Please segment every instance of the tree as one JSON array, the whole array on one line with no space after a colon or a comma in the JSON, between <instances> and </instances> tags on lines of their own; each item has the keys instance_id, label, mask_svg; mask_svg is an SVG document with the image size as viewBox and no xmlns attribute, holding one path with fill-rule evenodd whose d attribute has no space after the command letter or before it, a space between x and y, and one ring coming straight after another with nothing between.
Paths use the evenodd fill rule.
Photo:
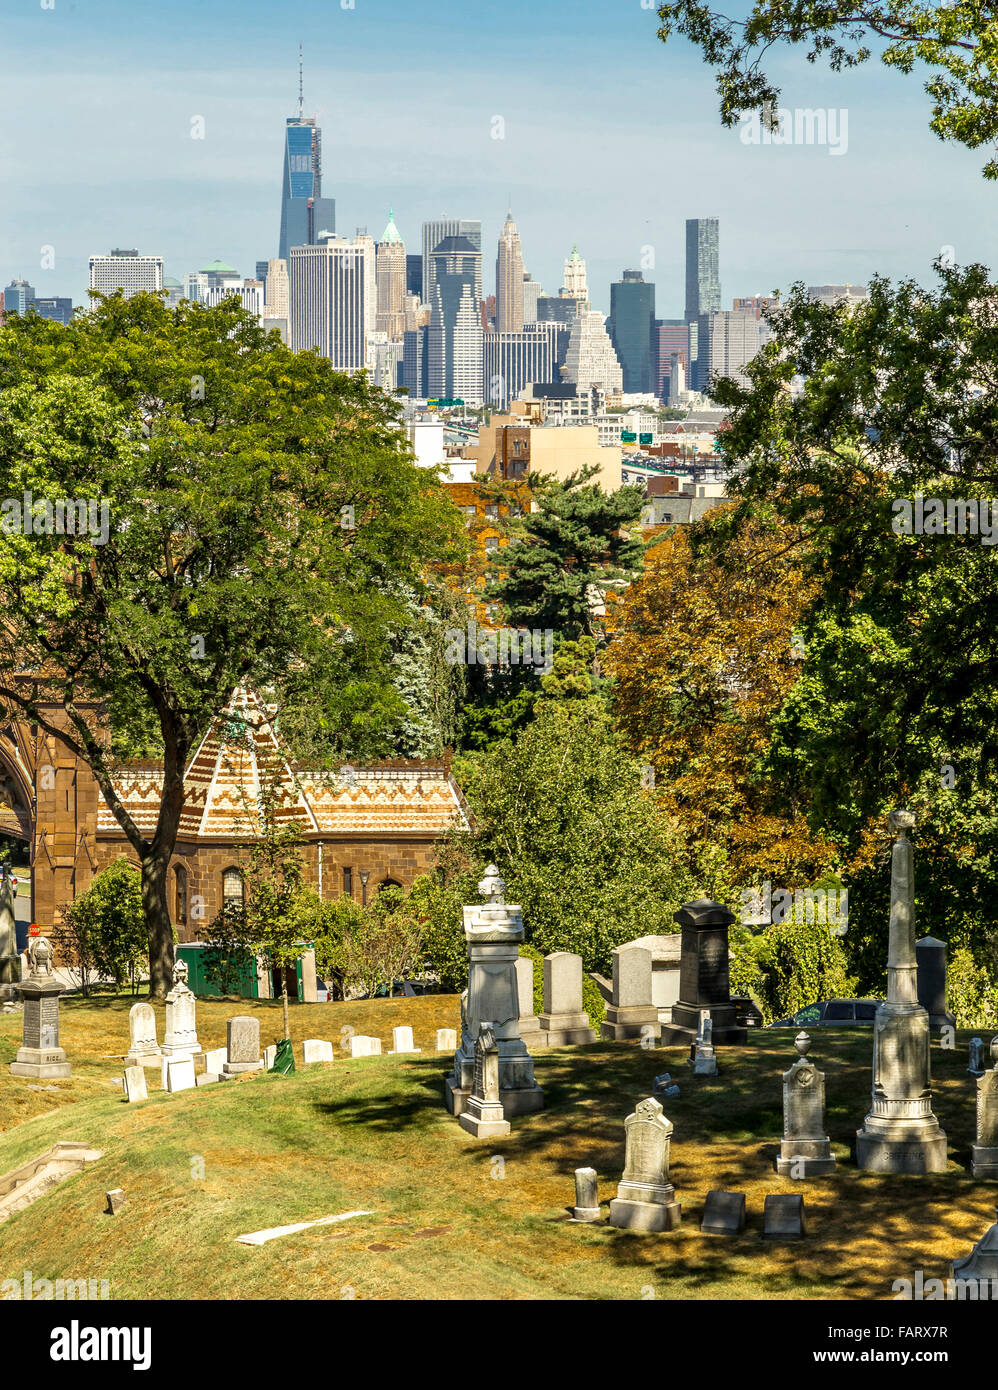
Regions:
<instances>
[{"instance_id":1,"label":"tree","mask_svg":"<svg viewBox=\"0 0 998 1390\"><path fill-rule=\"evenodd\" d=\"M942 140L952 140L974 149L998 140L998 50L994 42L992 12L971 0L934 6L907 0L879 0L858 5L812 0L754 0L747 18L733 18L712 11L703 0L674 0L661 6L659 37L665 42L676 31L701 49L705 61L714 68L723 125L734 126L742 112L763 110L773 125L781 93L760 66L775 46L808 47L806 57L811 64L825 58L834 72L855 67L872 57L871 43L881 40L879 55L885 66L908 75L920 63L931 72L924 88L933 101L930 127ZM998 178L998 161L991 159L984 167L985 178Z\"/></svg>"},{"instance_id":2,"label":"tree","mask_svg":"<svg viewBox=\"0 0 998 1390\"><path fill-rule=\"evenodd\" d=\"M345 937L345 971L347 979L356 981L367 996L373 996L382 988L386 988L389 998L393 995L395 983L418 970L422 966L424 930L423 923L409 910L404 891L396 887L387 887L382 889L363 915L363 919Z\"/></svg>"},{"instance_id":3,"label":"tree","mask_svg":"<svg viewBox=\"0 0 998 1390\"><path fill-rule=\"evenodd\" d=\"M40 523L26 525L16 502L5 503L0 538L0 700L84 759L140 863L153 996L164 996L172 977L173 946L165 879L182 809L184 767L210 721L238 684L278 685L290 669L301 682L318 672L333 693L337 671L346 674L344 706L332 699L325 716L341 726L361 725L391 684L381 662L386 632L407 622L397 583L421 593L424 564L449 557L460 519L435 479L414 466L395 404L361 376L341 376L317 353L293 353L232 301L213 309L186 303L171 312L156 295L96 297L91 311L64 327L34 316L12 318L0 338L0 495L16 500L31 491ZM119 759L137 752L163 759L162 793L154 827L137 825L114 788ZM45 523L65 497L92 503L84 533L60 534ZM110 745L96 728L95 708L110 720Z\"/></svg>"},{"instance_id":4,"label":"tree","mask_svg":"<svg viewBox=\"0 0 998 1390\"><path fill-rule=\"evenodd\" d=\"M57 932L57 941L66 948L80 973L82 994L88 994L91 976L110 981L119 989L125 979L131 977L134 986L145 959L147 940L143 910L140 872L122 856L97 873L87 889L63 908L63 922Z\"/></svg>"}]
</instances>

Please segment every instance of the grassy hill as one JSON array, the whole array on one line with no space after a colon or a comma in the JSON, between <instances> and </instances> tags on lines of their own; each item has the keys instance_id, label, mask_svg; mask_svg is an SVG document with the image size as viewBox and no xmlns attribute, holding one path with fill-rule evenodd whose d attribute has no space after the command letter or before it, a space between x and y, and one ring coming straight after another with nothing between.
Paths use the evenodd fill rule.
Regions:
<instances>
[{"instance_id":1,"label":"grassy hill","mask_svg":"<svg viewBox=\"0 0 998 1390\"><path fill-rule=\"evenodd\" d=\"M792 1030L762 1031L744 1048L718 1050L722 1076L693 1083L679 1048L648 1051L627 1043L538 1052L535 1071L547 1094L547 1110L515 1120L507 1139L477 1142L458 1127L442 1106L442 1080L450 1059L428 1049L418 1056L346 1060L299 1069L293 1079L257 1075L173 1096L153 1091L147 1104L126 1106L113 1084L127 1040L127 1000L64 1005L64 1038L77 1074L53 1091L28 1091L26 1082L0 1070L0 1173L62 1139L86 1140L106 1155L3 1225L0 1277L108 1278L112 1298L209 1298L604 1299L673 1298L890 1298L893 1279L942 1276L994 1219L995 1187L969 1178L975 1087L966 1073L966 1049L933 1052L937 1112L950 1138L950 1171L926 1178L862 1175L852 1165L850 1143L868 1108L871 1040L869 1030L816 1030L812 1056L828 1075L829 1131L841 1166L835 1177L797 1184L776 1177L772 1165L781 1127L780 1073L793 1058ZM684 1092L665 1109L674 1126L671 1170L684 1220L676 1234L650 1236L567 1223L575 1166L595 1166L604 1202L614 1195L623 1165L623 1119L663 1070L671 1070ZM389 1038L393 1023L412 1023L417 1046L432 1050L435 1027L457 1024L456 998L295 1007L293 1036L339 1038L343 1026ZM811 1234L803 1244L771 1244L760 1239L764 1195L791 1190L805 1194ZM749 1229L736 1240L703 1236L698 1229L705 1193L714 1186L748 1193ZM279 1005L199 1002L200 1035L205 1046L221 1045L228 1015L259 1010L265 1043L279 1029ZM288 1236L255 1249L234 1244L238 1234L360 1208L373 1215ZM124 1187L129 1203L116 1218L102 1214L106 1189ZM19 1019L0 1018L0 1044L12 1056Z\"/></svg>"}]
</instances>

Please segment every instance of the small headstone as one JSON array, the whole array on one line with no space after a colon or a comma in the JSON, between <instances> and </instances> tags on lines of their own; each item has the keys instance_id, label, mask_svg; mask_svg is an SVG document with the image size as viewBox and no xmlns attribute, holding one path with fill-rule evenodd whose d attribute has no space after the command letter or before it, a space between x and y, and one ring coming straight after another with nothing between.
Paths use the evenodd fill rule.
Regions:
<instances>
[{"instance_id":1,"label":"small headstone","mask_svg":"<svg viewBox=\"0 0 998 1390\"><path fill-rule=\"evenodd\" d=\"M612 951L612 1001L607 1007L605 1020L601 1026L601 1037L605 1040L652 1037L656 1039L660 1036L661 1026L657 1007L652 1002L652 953L643 947L626 945Z\"/></svg>"},{"instance_id":2,"label":"small headstone","mask_svg":"<svg viewBox=\"0 0 998 1390\"><path fill-rule=\"evenodd\" d=\"M226 1075L240 1074L263 1069L264 1065L260 1049L260 1028L259 1019L253 1016L232 1016L227 1023L227 1057L222 1069Z\"/></svg>"},{"instance_id":3,"label":"small headstone","mask_svg":"<svg viewBox=\"0 0 998 1390\"><path fill-rule=\"evenodd\" d=\"M669 1181L669 1157L673 1126L663 1113L661 1105L653 1096L638 1103L635 1110L625 1121L625 1168L615 1199L611 1200L609 1222L614 1227L654 1232L676 1229L680 1224L681 1208L675 1197L674 1187Z\"/></svg>"},{"instance_id":4,"label":"small headstone","mask_svg":"<svg viewBox=\"0 0 998 1390\"><path fill-rule=\"evenodd\" d=\"M656 1095L664 1098L675 1099L680 1097L681 1093L680 1087L672 1079L670 1073L664 1073L654 1078L653 1089Z\"/></svg>"},{"instance_id":5,"label":"small headstone","mask_svg":"<svg viewBox=\"0 0 998 1390\"><path fill-rule=\"evenodd\" d=\"M597 1174L593 1168L580 1168L575 1170L576 1204L572 1211L574 1221L591 1223L600 1219L601 1214L598 1195Z\"/></svg>"},{"instance_id":6,"label":"small headstone","mask_svg":"<svg viewBox=\"0 0 998 1390\"><path fill-rule=\"evenodd\" d=\"M520 1038L529 1047L540 1047L546 1045L539 1018L534 1011L534 961L527 956L518 956L515 962L516 981L518 1005L518 1029Z\"/></svg>"},{"instance_id":7,"label":"small headstone","mask_svg":"<svg viewBox=\"0 0 998 1390\"><path fill-rule=\"evenodd\" d=\"M218 1075L222 1072L225 1063L228 1059L227 1048L218 1048L203 1053L205 1068L205 1072Z\"/></svg>"},{"instance_id":8,"label":"small headstone","mask_svg":"<svg viewBox=\"0 0 998 1390\"><path fill-rule=\"evenodd\" d=\"M951 1267L951 1274L954 1279L971 1280L992 1280L998 1278L998 1221L995 1222L974 1246L969 1255L962 1260L954 1262ZM995 1287L988 1284L989 1289Z\"/></svg>"},{"instance_id":9,"label":"small headstone","mask_svg":"<svg viewBox=\"0 0 998 1390\"><path fill-rule=\"evenodd\" d=\"M165 1058L166 1080L166 1090L170 1092L177 1092L194 1088L196 1083L193 1057Z\"/></svg>"},{"instance_id":10,"label":"small headstone","mask_svg":"<svg viewBox=\"0 0 998 1390\"><path fill-rule=\"evenodd\" d=\"M353 1058L381 1055L382 1047L380 1037L355 1034L350 1037L351 1054Z\"/></svg>"},{"instance_id":11,"label":"small headstone","mask_svg":"<svg viewBox=\"0 0 998 1390\"><path fill-rule=\"evenodd\" d=\"M457 1048L458 1042L458 1035L456 1029L443 1028L436 1031L436 1050L439 1052L452 1052Z\"/></svg>"},{"instance_id":12,"label":"small headstone","mask_svg":"<svg viewBox=\"0 0 998 1390\"><path fill-rule=\"evenodd\" d=\"M156 1015L151 1005L145 1002L137 1002L129 1011L129 1026L130 1040L129 1051L125 1058L126 1067L136 1065L159 1065L161 1054L156 1035Z\"/></svg>"},{"instance_id":13,"label":"small headstone","mask_svg":"<svg viewBox=\"0 0 998 1390\"><path fill-rule=\"evenodd\" d=\"M969 1043L969 1054L968 1073L976 1077L981 1076L985 1070L984 1063L984 1046L982 1038L974 1036Z\"/></svg>"},{"instance_id":14,"label":"small headstone","mask_svg":"<svg viewBox=\"0 0 998 1390\"><path fill-rule=\"evenodd\" d=\"M196 1025L196 998L187 985L188 973L187 962L181 958L176 961L173 970L174 984L166 999L166 1030L161 1050L164 1056L191 1056L202 1051L197 1038Z\"/></svg>"},{"instance_id":15,"label":"small headstone","mask_svg":"<svg viewBox=\"0 0 998 1390\"><path fill-rule=\"evenodd\" d=\"M125 1069L123 1081L126 1101L130 1103L147 1100L148 1095L144 1068L140 1065L132 1065Z\"/></svg>"},{"instance_id":16,"label":"small headstone","mask_svg":"<svg viewBox=\"0 0 998 1390\"><path fill-rule=\"evenodd\" d=\"M947 1025L955 1026L955 1019L947 1007L947 947L945 942L928 935L915 943L917 967L917 990L918 1002L929 1014L930 1027L935 1028Z\"/></svg>"},{"instance_id":17,"label":"small headstone","mask_svg":"<svg viewBox=\"0 0 998 1390\"><path fill-rule=\"evenodd\" d=\"M977 1116L976 1141L972 1148L972 1173L975 1178L998 1179L998 1034L991 1039L990 1054L994 1065L979 1077L977 1083Z\"/></svg>"},{"instance_id":18,"label":"small headstone","mask_svg":"<svg viewBox=\"0 0 998 1390\"><path fill-rule=\"evenodd\" d=\"M806 1224L803 1195L798 1194L771 1194L766 1196L764 1204L764 1222L763 1237L774 1239L799 1239L806 1235Z\"/></svg>"},{"instance_id":19,"label":"small headstone","mask_svg":"<svg viewBox=\"0 0 998 1390\"><path fill-rule=\"evenodd\" d=\"M556 952L544 957L544 1009L539 1021L541 1029L546 1033L548 1046L595 1043L596 1035L583 1008L583 964L581 955L567 952Z\"/></svg>"},{"instance_id":20,"label":"small headstone","mask_svg":"<svg viewBox=\"0 0 998 1390\"><path fill-rule=\"evenodd\" d=\"M701 1016L701 1034L699 1039L696 1043L692 1067L693 1074L697 1076L718 1076L717 1062L712 1040L713 1023L710 1015Z\"/></svg>"},{"instance_id":21,"label":"small headstone","mask_svg":"<svg viewBox=\"0 0 998 1390\"><path fill-rule=\"evenodd\" d=\"M482 1022L475 1046L474 1058L475 1062L473 1083L466 1110L458 1116L460 1126L477 1138L492 1138L510 1134L511 1126L505 1118L500 1098L498 1045L491 1022Z\"/></svg>"},{"instance_id":22,"label":"small headstone","mask_svg":"<svg viewBox=\"0 0 998 1390\"><path fill-rule=\"evenodd\" d=\"M123 1189L118 1188L106 1192L106 1196L107 1206L105 1210L105 1214L116 1215L126 1203L126 1196Z\"/></svg>"},{"instance_id":23,"label":"small headstone","mask_svg":"<svg viewBox=\"0 0 998 1390\"><path fill-rule=\"evenodd\" d=\"M223 1079L222 1075L215 1073L206 1071L197 1075L195 1079L197 1088L217 1083Z\"/></svg>"},{"instance_id":24,"label":"small headstone","mask_svg":"<svg viewBox=\"0 0 998 1390\"><path fill-rule=\"evenodd\" d=\"M303 1041L303 1062L307 1064L316 1063L333 1062L334 1058L332 1042L327 1040L307 1039Z\"/></svg>"},{"instance_id":25,"label":"small headstone","mask_svg":"<svg viewBox=\"0 0 998 1390\"><path fill-rule=\"evenodd\" d=\"M269 1071L273 1066L276 1058L277 1048L276 1044L271 1045L264 1049L263 1057L265 1069Z\"/></svg>"},{"instance_id":26,"label":"small headstone","mask_svg":"<svg viewBox=\"0 0 998 1390\"><path fill-rule=\"evenodd\" d=\"M746 1213L746 1194L717 1190L713 1190L707 1193L701 1227L703 1233L731 1236L740 1234L744 1229Z\"/></svg>"},{"instance_id":27,"label":"small headstone","mask_svg":"<svg viewBox=\"0 0 998 1390\"><path fill-rule=\"evenodd\" d=\"M395 1026L393 1030L393 1041L392 1052L397 1053L413 1053L421 1051L414 1046L413 1031L411 1026Z\"/></svg>"},{"instance_id":28,"label":"small headstone","mask_svg":"<svg viewBox=\"0 0 998 1390\"><path fill-rule=\"evenodd\" d=\"M776 1160L776 1170L781 1176L797 1179L826 1175L835 1172L836 1164L825 1129L825 1096L824 1075L806 1057L812 1039L802 1030L794 1042L799 1057L783 1076L784 1132L779 1155Z\"/></svg>"}]
</instances>

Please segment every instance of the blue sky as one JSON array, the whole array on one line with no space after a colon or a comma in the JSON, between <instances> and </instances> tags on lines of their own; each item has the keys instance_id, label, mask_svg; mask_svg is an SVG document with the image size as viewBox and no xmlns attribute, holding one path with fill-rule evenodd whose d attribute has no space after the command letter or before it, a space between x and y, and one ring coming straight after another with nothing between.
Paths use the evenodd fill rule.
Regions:
<instances>
[{"instance_id":1,"label":"blue sky","mask_svg":"<svg viewBox=\"0 0 998 1390\"><path fill-rule=\"evenodd\" d=\"M382 233L390 203L409 250L418 250L422 220L447 215L484 221L486 288L492 287L495 241L510 198L530 272L555 294L573 241L587 260L593 305L609 309L609 282L653 252L658 315L682 317L684 218L719 215L723 301L791 283L864 282L873 273L930 279L930 261L948 244L959 262L994 264L997 187L979 176L988 153L942 143L928 131L929 103L919 80L885 72L877 63L838 77L789 54L772 64L788 107L848 109L848 150L836 158L825 146L751 146L720 126L712 74L688 45L656 40L657 16L636 0L506 0L500 5L474 0L353 0L302 0L293 6L269 0L45 0L2 0L0 37L5 69L0 98L0 285L22 274L42 293L85 299L88 257L119 245L165 256L167 274L178 277L218 257L252 275L256 259L276 255L283 125L297 107L297 43L305 44L305 106L323 125L324 193L337 199L337 231ZM191 140L191 120L203 116L207 138ZM54 247L54 268L41 269L42 247ZM497 115L504 121L504 139L491 138Z\"/></svg>"}]
</instances>

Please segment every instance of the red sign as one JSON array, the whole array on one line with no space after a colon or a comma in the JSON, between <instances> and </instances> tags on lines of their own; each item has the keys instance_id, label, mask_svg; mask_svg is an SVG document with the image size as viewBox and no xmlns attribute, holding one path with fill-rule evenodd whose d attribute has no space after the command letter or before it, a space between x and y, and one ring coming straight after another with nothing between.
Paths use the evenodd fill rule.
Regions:
<instances>
[{"instance_id":1,"label":"red sign","mask_svg":"<svg viewBox=\"0 0 998 1390\"><path fill-rule=\"evenodd\" d=\"M42 930L38 924L32 923L29 927L29 936L33 937L42 935Z\"/></svg>"}]
</instances>

